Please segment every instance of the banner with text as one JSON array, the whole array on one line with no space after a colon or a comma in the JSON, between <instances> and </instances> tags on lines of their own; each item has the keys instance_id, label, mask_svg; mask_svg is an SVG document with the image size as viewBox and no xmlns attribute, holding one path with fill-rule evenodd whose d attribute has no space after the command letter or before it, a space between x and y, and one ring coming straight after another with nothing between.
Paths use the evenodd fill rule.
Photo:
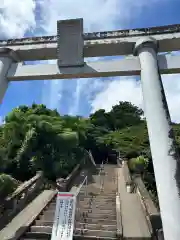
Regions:
<instances>
[{"instance_id":1,"label":"banner with text","mask_svg":"<svg viewBox=\"0 0 180 240\"><path fill-rule=\"evenodd\" d=\"M77 196L73 193L69 192L58 192L57 197L56 203L56 207L54 221L52 232L51 240L72 240L73 238L74 219L75 217L76 197Z\"/></svg>"}]
</instances>

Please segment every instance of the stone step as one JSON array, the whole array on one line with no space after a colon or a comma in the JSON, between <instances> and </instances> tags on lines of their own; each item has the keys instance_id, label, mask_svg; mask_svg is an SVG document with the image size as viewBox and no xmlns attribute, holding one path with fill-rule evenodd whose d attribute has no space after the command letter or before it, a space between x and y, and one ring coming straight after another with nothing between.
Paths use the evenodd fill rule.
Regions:
<instances>
[{"instance_id":1,"label":"stone step","mask_svg":"<svg viewBox=\"0 0 180 240\"><path fill-rule=\"evenodd\" d=\"M107 183L105 182L98 183L92 187L88 187L82 191L81 190L81 194L82 192L86 192L86 193L90 194L94 193L99 195L100 193L103 194L105 193L110 194L116 193L117 189L117 184L113 182L110 185L109 180ZM103 191L100 190L103 188ZM108 188L107 186L108 184Z\"/></svg>"},{"instance_id":2,"label":"stone step","mask_svg":"<svg viewBox=\"0 0 180 240\"><path fill-rule=\"evenodd\" d=\"M104 211L102 210L114 211L116 206L110 206L106 205L102 206L98 204L99 205L95 204L91 204L93 205L85 204L87 205L81 205L77 206L80 208L80 211L84 210L88 210L91 209L96 210L94 211L99 210L97 209Z\"/></svg>"},{"instance_id":3,"label":"stone step","mask_svg":"<svg viewBox=\"0 0 180 240\"><path fill-rule=\"evenodd\" d=\"M84 235L86 236L82 235L79 235L77 234L73 236L73 240L115 240L119 239L120 240L120 238L114 237L100 236L92 236Z\"/></svg>"},{"instance_id":4,"label":"stone step","mask_svg":"<svg viewBox=\"0 0 180 240\"><path fill-rule=\"evenodd\" d=\"M53 221L48 221L36 220L35 223L36 226L53 226Z\"/></svg>"},{"instance_id":5,"label":"stone step","mask_svg":"<svg viewBox=\"0 0 180 240\"><path fill-rule=\"evenodd\" d=\"M50 207L45 210L47 211L54 211L55 213L56 206L50 206Z\"/></svg>"},{"instance_id":6,"label":"stone step","mask_svg":"<svg viewBox=\"0 0 180 240\"><path fill-rule=\"evenodd\" d=\"M110 208L115 208L116 204L116 202L114 201L109 202L105 201L107 202L99 201L81 201L78 203L77 204L78 207L79 205L83 207L84 206L91 205L89 206L94 205L95 205L99 207L100 206L105 207L106 206Z\"/></svg>"},{"instance_id":7,"label":"stone step","mask_svg":"<svg viewBox=\"0 0 180 240\"><path fill-rule=\"evenodd\" d=\"M111 202L109 203L114 202L115 202L116 198L116 196L112 197L114 198L101 198L97 197L93 198L85 198L87 197L83 198L80 198L79 200L80 202L87 201L98 201L104 203L102 202L106 203L104 202Z\"/></svg>"},{"instance_id":8,"label":"stone step","mask_svg":"<svg viewBox=\"0 0 180 240\"><path fill-rule=\"evenodd\" d=\"M87 214L90 215L88 214L94 215L92 214L101 215L107 215L116 216L116 211L111 210L108 212L104 210L100 211L102 210L98 210L98 212L95 208L95 210L88 209L90 210L85 210L78 212L80 213L76 212L76 214L84 215L82 214Z\"/></svg>"},{"instance_id":9,"label":"stone step","mask_svg":"<svg viewBox=\"0 0 180 240\"><path fill-rule=\"evenodd\" d=\"M90 200L88 199L103 201L103 200L106 201L110 200L110 201L115 199L116 197L116 195L111 196L113 197L101 197L97 196L93 197L88 197L86 196L78 198L77 201Z\"/></svg>"},{"instance_id":10,"label":"stone step","mask_svg":"<svg viewBox=\"0 0 180 240\"><path fill-rule=\"evenodd\" d=\"M105 196L107 197L97 196L92 197L88 196L90 197L85 196L78 198L77 201L87 201L91 199L93 200L104 201L113 201L111 200L115 201L116 197L116 195L111 196L113 197L109 197ZM49 205L49 207L52 206L56 205L56 202L52 203Z\"/></svg>"},{"instance_id":11,"label":"stone step","mask_svg":"<svg viewBox=\"0 0 180 240\"><path fill-rule=\"evenodd\" d=\"M94 194L98 194L99 196L100 192L102 194L106 193L111 194L116 193L117 187L116 189L116 184L114 184L114 182L110 184L109 185L109 180L107 183L105 181L103 185L103 182L95 184L94 186L87 186L87 188L81 189L81 190L79 194L83 193L81 192L86 192L86 193L91 195L92 193ZM102 186L104 191L105 192L101 192L100 190ZM107 186L108 183L108 188Z\"/></svg>"},{"instance_id":12,"label":"stone step","mask_svg":"<svg viewBox=\"0 0 180 240\"><path fill-rule=\"evenodd\" d=\"M116 221L115 219L111 220L102 218L104 219L98 219L86 218L85 220L86 220L85 222L89 224L94 224L109 225L116 225ZM35 225L39 225L41 226L43 225L48 226L52 226L53 224L54 219L50 221L51 220L45 220L39 219L41 220L36 220ZM83 217L82 219L78 218L81 220L75 219L78 221L82 223L84 223L84 221Z\"/></svg>"},{"instance_id":13,"label":"stone step","mask_svg":"<svg viewBox=\"0 0 180 240\"><path fill-rule=\"evenodd\" d=\"M50 238L36 238L38 237L34 238L28 238L30 237L26 238L22 238L19 240L35 240L39 239L43 240L47 240L51 239L51 235Z\"/></svg>"},{"instance_id":14,"label":"stone step","mask_svg":"<svg viewBox=\"0 0 180 240\"><path fill-rule=\"evenodd\" d=\"M103 192L100 192L104 194L95 194L94 192L94 195L90 195L84 194L79 195L78 198L81 197L79 198L83 197L87 197L90 198L94 197L105 198L111 198L117 195L116 194L117 190L116 192L112 194Z\"/></svg>"},{"instance_id":15,"label":"stone step","mask_svg":"<svg viewBox=\"0 0 180 240\"><path fill-rule=\"evenodd\" d=\"M30 231L30 232L34 233L38 232L36 233L52 233L52 226L31 226Z\"/></svg>"},{"instance_id":16,"label":"stone step","mask_svg":"<svg viewBox=\"0 0 180 240\"><path fill-rule=\"evenodd\" d=\"M99 179L97 178L93 180L95 181L93 182L88 184L87 187L85 185L82 189L81 187L81 192L86 190L88 192L99 192L99 191L102 185L103 187L108 193L112 193L116 190L117 186L117 179L109 178L103 178Z\"/></svg>"},{"instance_id":17,"label":"stone step","mask_svg":"<svg viewBox=\"0 0 180 240\"><path fill-rule=\"evenodd\" d=\"M114 179L110 179L111 178L107 179L101 179L101 182L100 179L97 179L95 180L96 182L88 184L87 187L81 188L81 192L86 190L88 192L99 192L100 188L103 184L104 182L104 189L109 193L113 193L116 189L116 185Z\"/></svg>"},{"instance_id":18,"label":"stone step","mask_svg":"<svg viewBox=\"0 0 180 240\"><path fill-rule=\"evenodd\" d=\"M98 193L92 192L92 194L85 194L85 193L77 196L80 197L84 197L82 196L87 197L91 197L89 198L94 197L108 198L109 197L110 198L116 195L116 192L113 193L99 192Z\"/></svg>"},{"instance_id":19,"label":"stone step","mask_svg":"<svg viewBox=\"0 0 180 240\"><path fill-rule=\"evenodd\" d=\"M95 199L91 201L90 199L88 200L86 200L77 202L77 206L86 207L90 205L93 205L99 207L101 206L107 208L105 207L112 209L110 208L115 208L116 204L116 203L115 199L107 201L103 201L95 200ZM49 210L47 209L55 210L56 206L57 205L50 205L52 206L48 206L50 207L46 209Z\"/></svg>"},{"instance_id":20,"label":"stone step","mask_svg":"<svg viewBox=\"0 0 180 240\"><path fill-rule=\"evenodd\" d=\"M116 227L117 229L116 225L111 225L107 224L109 225L96 224L82 223L78 222L75 224L75 228L83 229L96 230L101 230L112 231L116 231Z\"/></svg>"},{"instance_id":21,"label":"stone step","mask_svg":"<svg viewBox=\"0 0 180 240\"><path fill-rule=\"evenodd\" d=\"M112 201L115 202L116 196L115 196L111 198L101 198L97 197L93 198L89 198L83 197L85 198L80 198L76 201L80 202L79 201L81 202L82 201L98 201L103 203L104 202L110 202L111 204Z\"/></svg>"},{"instance_id":22,"label":"stone step","mask_svg":"<svg viewBox=\"0 0 180 240\"><path fill-rule=\"evenodd\" d=\"M39 239L43 240L41 239L46 240L50 240L51 238L51 233L41 232L37 233L39 232L28 232L24 235L26 236L22 239L25 240L31 240L29 239L35 240Z\"/></svg>"},{"instance_id":23,"label":"stone step","mask_svg":"<svg viewBox=\"0 0 180 240\"><path fill-rule=\"evenodd\" d=\"M111 198L107 199L102 198L104 199L94 198L90 198L78 199L80 200L76 202L81 202L79 203L83 202L81 203L86 202L100 202L105 204L106 203L110 203L111 204L116 202L116 197Z\"/></svg>"},{"instance_id":24,"label":"stone step","mask_svg":"<svg viewBox=\"0 0 180 240\"><path fill-rule=\"evenodd\" d=\"M115 220L116 218L116 214L102 214L98 213L100 214L92 213L84 213L86 214L81 213L75 217L78 219L84 219L88 218L97 219Z\"/></svg>"},{"instance_id":25,"label":"stone step","mask_svg":"<svg viewBox=\"0 0 180 240\"><path fill-rule=\"evenodd\" d=\"M113 199L107 200L92 199L86 199L78 201L77 204L83 204L86 203L84 204L91 203L98 203L102 205L109 204L110 205L114 205L116 202L114 197Z\"/></svg>"},{"instance_id":26,"label":"stone step","mask_svg":"<svg viewBox=\"0 0 180 240\"><path fill-rule=\"evenodd\" d=\"M111 208L115 208L116 204L116 202L110 202L112 203L108 202L94 201L90 201L88 202L81 202L77 203L77 205L75 206L79 207L77 206L85 207L95 205L93 206L101 207L99 206L105 207L106 206L111 209Z\"/></svg>"},{"instance_id":27,"label":"stone step","mask_svg":"<svg viewBox=\"0 0 180 240\"><path fill-rule=\"evenodd\" d=\"M82 222L88 222L86 223L93 224L99 224L108 225L106 224L112 225L116 225L116 220L114 219L98 218L86 218L85 221L84 220L83 218L82 221L81 221L77 219L77 221Z\"/></svg>"},{"instance_id":28,"label":"stone step","mask_svg":"<svg viewBox=\"0 0 180 240\"><path fill-rule=\"evenodd\" d=\"M96 208L94 208L90 209L92 208L88 208L86 209L80 209L80 213L89 213L104 214L111 214L115 215L116 213L116 209L109 209L111 210ZM45 215L53 215L53 217L55 213L56 212L48 209L47 211L42 214Z\"/></svg>"},{"instance_id":29,"label":"stone step","mask_svg":"<svg viewBox=\"0 0 180 240\"><path fill-rule=\"evenodd\" d=\"M74 235L83 235L84 237L87 236L104 237L107 237L111 238L111 237L115 238L116 236L116 231L100 230L93 230L77 228L74 231ZM27 233L27 235L35 236L36 234L40 235L44 237L43 235L46 234L44 235L50 234L51 236L52 231L52 227L46 226L32 226L30 232Z\"/></svg>"},{"instance_id":30,"label":"stone step","mask_svg":"<svg viewBox=\"0 0 180 240\"><path fill-rule=\"evenodd\" d=\"M79 205L75 208L78 209L80 209L80 212L87 211L92 211L90 210L98 212L100 211L101 212L112 212L116 211L116 207L115 209L116 205L115 204L113 205L107 205L109 204L105 205L98 204L92 203L94 204L87 204ZM55 208L50 208L48 209L41 214L45 214L45 212L50 212L55 213Z\"/></svg>"},{"instance_id":31,"label":"stone step","mask_svg":"<svg viewBox=\"0 0 180 240\"><path fill-rule=\"evenodd\" d=\"M104 231L100 230L94 230L82 229L84 230L80 229L76 229L74 232L74 235L80 235L85 237L85 238L89 236L93 237L97 237L95 238L99 237L103 238L105 237L112 238L116 238L116 231L108 231L102 230Z\"/></svg>"},{"instance_id":32,"label":"stone step","mask_svg":"<svg viewBox=\"0 0 180 240\"><path fill-rule=\"evenodd\" d=\"M82 219L89 217L87 218L100 219L110 220L114 220L116 219L116 215L114 214L115 215L111 214L101 214L87 213L89 214L83 217L82 213L79 217L78 215L78 219L81 218L79 219L84 218ZM38 219L48 221L53 221L54 219L54 213L53 215L51 214L45 214L43 215Z\"/></svg>"},{"instance_id":33,"label":"stone step","mask_svg":"<svg viewBox=\"0 0 180 240\"><path fill-rule=\"evenodd\" d=\"M84 189L83 188L84 193L85 191L88 193L95 193L100 194L100 192L103 194L103 192L100 191L101 189L103 186L104 193L107 193L111 194L116 192L117 190L117 185L113 180L110 184L110 181L105 182L105 180L103 184L103 180L100 184L99 180L94 186L88 186L87 189L88 190Z\"/></svg>"},{"instance_id":34,"label":"stone step","mask_svg":"<svg viewBox=\"0 0 180 240\"><path fill-rule=\"evenodd\" d=\"M115 193L109 194L111 193L102 192L98 192L97 195L94 191L93 194L84 194L83 196L83 194L77 197L81 197L96 198L96 197L103 198L113 198L111 197L116 196L116 194L117 190Z\"/></svg>"},{"instance_id":35,"label":"stone step","mask_svg":"<svg viewBox=\"0 0 180 240\"><path fill-rule=\"evenodd\" d=\"M35 240L39 239L44 240L51 240L51 234L47 233L29 233L31 232L27 233L26 237L21 239L22 240ZM107 237L97 236L99 237L95 236L89 236L85 235L87 236L79 235L74 235L73 238L73 240L97 240L97 237L100 240L116 240L120 238L112 237Z\"/></svg>"},{"instance_id":36,"label":"stone step","mask_svg":"<svg viewBox=\"0 0 180 240\"><path fill-rule=\"evenodd\" d=\"M76 206L82 208L90 208L88 207L93 206L93 208L107 209L107 210L109 209L110 210L115 208L116 206L116 202L106 203L99 202L93 201L92 202L90 201L88 202L78 202ZM55 205L53 206L51 206L45 210L55 211L56 207Z\"/></svg>"},{"instance_id":37,"label":"stone step","mask_svg":"<svg viewBox=\"0 0 180 240\"><path fill-rule=\"evenodd\" d=\"M100 230L115 231L117 227L116 228L116 224L99 224L89 223L77 222L74 227L77 228L86 228L90 230L91 230L95 229ZM38 226L47 226L51 227L53 226L53 222L43 222L39 220L36 220L35 225Z\"/></svg>"},{"instance_id":38,"label":"stone step","mask_svg":"<svg viewBox=\"0 0 180 240\"><path fill-rule=\"evenodd\" d=\"M80 192L81 193L77 196L80 196L84 194L85 195L86 193L87 196L91 196L95 195L100 196L107 196L107 195L111 196L116 194L117 190L115 188L114 191L110 190L111 191L107 191L104 187L103 190L99 191L101 190L99 188L98 191L94 190L91 191L91 190Z\"/></svg>"},{"instance_id":39,"label":"stone step","mask_svg":"<svg viewBox=\"0 0 180 240\"><path fill-rule=\"evenodd\" d=\"M92 212L82 211L84 212L80 212L79 215L80 216L88 216L94 218L99 218L97 217L102 218L102 217L105 218L103 217L107 218L112 219L116 218L116 214L115 210L113 213L112 211L108 213L104 212L95 212L97 211ZM54 212L45 212L40 218L45 219L49 219L47 218L54 219Z\"/></svg>"}]
</instances>

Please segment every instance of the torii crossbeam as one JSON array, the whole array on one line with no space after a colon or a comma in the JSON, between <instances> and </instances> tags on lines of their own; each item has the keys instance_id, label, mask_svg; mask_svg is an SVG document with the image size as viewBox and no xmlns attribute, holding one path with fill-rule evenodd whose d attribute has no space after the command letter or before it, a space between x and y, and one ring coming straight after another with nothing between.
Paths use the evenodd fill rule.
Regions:
<instances>
[{"instance_id":1,"label":"torii crossbeam","mask_svg":"<svg viewBox=\"0 0 180 240\"><path fill-rule=\"evenodd\" d=\"M144 110L147 122L150 143L160 207L165 240L179 240L180 236L180 159L177 151L171 124L170 116L162 83L160 73L180 73L180 56L164 55L158 55L157 52L163 52L176 51L180 50L180 25L174 25L154 28L125 30L105 32L89 33L83 33L83 19L73 19L69 20L58 21L57 26L57 36L39 37L33 38L15 39L4 41L0 41L0 101L2 101L5 92L8 86L8 81L19 80L58 79L71 78L101 77L116 76L141 75L142 88L144 101ZM85 62L86 58L90 57L119 56L120 55L135 55L119 59L107 61L106 60L91 62ZM57 59L57 64L24 65L23 61L44 60L50 59Z\"/></svg>"}]
</instances>

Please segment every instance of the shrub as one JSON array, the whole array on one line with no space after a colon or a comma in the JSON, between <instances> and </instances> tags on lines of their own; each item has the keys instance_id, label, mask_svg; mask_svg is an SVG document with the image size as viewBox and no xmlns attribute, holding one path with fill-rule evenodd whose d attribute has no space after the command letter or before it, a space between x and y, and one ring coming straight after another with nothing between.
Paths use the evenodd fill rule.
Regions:
<instances>
[{"instance_id":1,"label":"shrub","mask_svg":"<svg viewBox=\"0 0 180 240\"><path fill-rule=\"evenodd\" d=\"M128 163L130 170L131 171L135 173L141 173L145 171L147 169L148 163L149 160L143 156L138 156L140 157L130 159Z\"/></svg>"},{"instance_id":2,"label":"shrub","mask_svg":"<svg viewBox=\"0 0 180 240\"><path fill-rule=\"evenodd\" d=\"M11 175L4 174L0 174L0 198L4 198L10 194L16 189L18 185L18 181L10 176Z\"/></svg>"}]
</instances>

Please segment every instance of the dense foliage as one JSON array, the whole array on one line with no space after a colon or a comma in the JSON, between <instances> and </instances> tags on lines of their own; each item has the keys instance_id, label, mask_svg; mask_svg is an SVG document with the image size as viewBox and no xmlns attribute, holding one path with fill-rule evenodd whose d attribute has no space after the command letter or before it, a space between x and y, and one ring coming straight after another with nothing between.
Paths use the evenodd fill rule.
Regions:
<instances>
[{"instance_id":1,"label":"dense foliage","mask_svg":"<svg viewBox=\"0 0 180 240\"><path fill-rule=\"evenodd\" d=\"M11 175L15 178L22 181L28 179L34 175L37 170L43 170L45 175L50 179L54 179L59 176L66 176L68 172L72 170L77 161L82 157L83 149L79 144L79 132L74 130L79 118L74 119L74 122L69 116L61 117L56 110L53 111L48 109L43 105L39 105L33 104L32 107L22 106L15 108L7 117L6 115L5 123L0 130L0 152L1 150L0 159L0 171Z\"/></svg>"},{"instance_id":2,"label":"dense foliage","mask_svg":"<svg viewBox=\"0 0 180 240\"><path fill-rule=\"evenodd\" d=\"M144 165L139 169L143 170L143 177L149 189L155 191L155 183L147 130L146 124L143 118L143 111L130 103L121 101L118 105L114 106L110 112L106 112L101 109L92 114L87 118L76 116L62 116L55 110L46 109L46 106L33 104L31 107L25 106L20 106L16 108L5 117L5 122L0 128L0 173L10 174L13 178L22 181L26 180L34 175L37 170L42 170L47 178L54 180L58 177L65 177L84 156L87 150L91 150L96 162L100 162L107 158L112 162L120 151L121 156L130 160L132 168L137 169L137 166ZM174 125L177 141L180 142L180 130L179 125Z\"/></svg>"},{"instance_id":3,"label":"dense foliage","mask_svg":"<svg viewBox=\"0 0 180 240\"><path fill-rule=\"evenodd\" d=\"M149 159L144 157L145 156L138 156L140 157L130 159L128 163L129 163L129 168L131 172L132 170L132 172L141 174L145 172L148 166Z\"/></svg>"},{"instance_id":4,"label":"dense foliage","mask_svg":"<svg viewBox=\"0 0 180 240\"><path fill-rule=\"evenodd\" d=\"M9 194L13 192L17 187L18 185L18 181L10 176L6 174L0 174L0 200L4 198Z\"/></svg>"}]
</instances>

